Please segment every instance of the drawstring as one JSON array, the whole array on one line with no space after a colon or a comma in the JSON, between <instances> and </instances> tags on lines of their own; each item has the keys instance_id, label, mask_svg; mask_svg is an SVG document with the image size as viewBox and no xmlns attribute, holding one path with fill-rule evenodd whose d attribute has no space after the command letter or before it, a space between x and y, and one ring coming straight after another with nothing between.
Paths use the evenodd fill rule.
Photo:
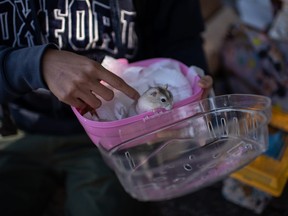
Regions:
<instances>
[{"instance_id":1,"label":"drawstring","mask_svg":"<svg viewBox=\"0 0 288 216\"><path fill-rule=\"evenodd\" d=\"M39 21L37 17L37 14L34 0L30 0L29 3L30 1L31 10L33 18L35 28L36 42L35 40L36 45L40 45L43 44L42 41L42 35L40 26Z\"/></svg>"},{"instance_id":2,"label":"drawstring","mask_svg":"<svg viewBox=\"0 0 288 216\"><path fill-rule=\"evenodd\" d=\"M118 56L116 57L124 57L125 55L125 49L122 42L121 29L120 17L119 10L120 12L119 7L118 0L109 0L110 4L111 11L111 15L112 21L111 19L113 30L114 28L115 33L115 37L116 43L118 50Z\"/></svg>"}]
</instances>

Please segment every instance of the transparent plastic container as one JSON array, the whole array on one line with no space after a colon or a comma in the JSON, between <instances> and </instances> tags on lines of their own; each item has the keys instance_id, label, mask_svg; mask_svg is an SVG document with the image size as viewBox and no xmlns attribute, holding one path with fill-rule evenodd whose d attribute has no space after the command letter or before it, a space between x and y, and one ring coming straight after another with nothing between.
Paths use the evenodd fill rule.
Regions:
<instances>
[{"instance_id":1,"label":"transparent plastic container","mask_svg":"<svg viewBox=\"0 0 288 216\"><path fill-rule=\"evenodd\" d=\"M267 97L256 95L235 95L224 95L206 99L181 106L165 112L161 111L149 116L143 117L141 121L132 122L118 128L118 134L124 141L108 149L101 142L96 143L106 161L116 173L125 190L135 198L144 201L156 201L165 200L181 196L204 187L217 181L248 164L268 148L268 125L271 115L271 100ZM109 133L105 135L109 137Z\"/></svg>"}]
</instances>

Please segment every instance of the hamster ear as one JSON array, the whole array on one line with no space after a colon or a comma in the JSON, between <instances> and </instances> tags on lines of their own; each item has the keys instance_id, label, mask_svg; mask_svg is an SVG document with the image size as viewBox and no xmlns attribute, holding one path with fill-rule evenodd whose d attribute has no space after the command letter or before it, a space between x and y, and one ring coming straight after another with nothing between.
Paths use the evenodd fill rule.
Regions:
<instances>
[{"instance_id":1,"label":"hamster ear","mask_svg":"<svg viewBox=\"0 0 288 216\"><path fill-rule=\"evenodd\" d=\"M166 84L161 87L164 88L166 91L168 88L168 84Z\"/></svg>"}]
</instances>

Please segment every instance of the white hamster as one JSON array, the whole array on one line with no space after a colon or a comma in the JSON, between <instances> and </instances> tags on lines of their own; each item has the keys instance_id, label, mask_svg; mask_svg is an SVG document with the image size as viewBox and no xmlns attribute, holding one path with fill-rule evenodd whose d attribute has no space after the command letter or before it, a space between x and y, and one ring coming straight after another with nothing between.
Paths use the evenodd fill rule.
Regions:
<instances>
[{"instance_id":1,"label":"white hamster","mask_svg":"<svg viewBox=\"0 0 288 216\"><path fill-rule=\"evenodd\" d=\"M173 97L172 93L168 90L168 86L166 84L165 86L161 86L151 87L141 95L137 102L132 104L129 110L129 116L135 115L136 114L140 114L145 112L152 111L158 108L163 108L167 110L171 110L173 106Z\"/></svg>"}]
</instances>

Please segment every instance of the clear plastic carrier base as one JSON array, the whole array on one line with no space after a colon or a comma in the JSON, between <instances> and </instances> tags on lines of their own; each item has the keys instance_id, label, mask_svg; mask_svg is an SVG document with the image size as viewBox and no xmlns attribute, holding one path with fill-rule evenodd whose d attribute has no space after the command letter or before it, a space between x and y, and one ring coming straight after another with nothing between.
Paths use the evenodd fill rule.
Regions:
<instances>
[{"instance_id":1,"label":"clear plastic carrier base","mask_svg":"<svg viewBox=\"0 0 288 216\"><path fill-rule=\"evenodd\" d=\"M93 125L89 124L89 129L75 108L73 110L89 136L102 153L103 157L117 175L125 190L133 197L142 201L157 201L170 199L190 193L220 180L249 163L266 150L268 146L268 124L271 114L271 100L267 97L256 95L240 95L234 94L218 96L190 103L173 109L169 111L157 111L153 115L143 116L140 120L116 127L110 128L119 133L109 133L109 128L105 128L105 134L96 128L93 131ZM104 140L117 138L118 142L109 148L101 142L102 135Z\"/></svg>"}]
</instances>

